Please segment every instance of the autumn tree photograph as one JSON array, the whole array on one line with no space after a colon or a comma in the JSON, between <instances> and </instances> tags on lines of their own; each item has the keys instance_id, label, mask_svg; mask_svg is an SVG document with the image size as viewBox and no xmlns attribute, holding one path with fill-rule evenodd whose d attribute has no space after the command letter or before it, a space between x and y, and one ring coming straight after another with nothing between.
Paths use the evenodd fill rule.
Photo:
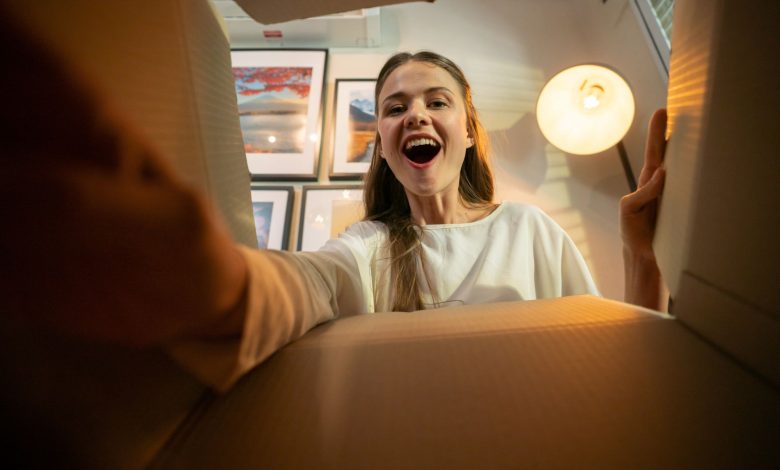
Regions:
<instances>
[{"instance_id":1,"label":"autumn tree photograph","mask_svg":"<svg viewBox=\"0 0 780 470\"><path fill-rule=\"evenodd\" d=\"M306 120L310 94L312 75L312 67L237 67L232 69L238 103L238 110L246 153L302 153L304 148L306 135Z\"/></svg>"}]
</instances>

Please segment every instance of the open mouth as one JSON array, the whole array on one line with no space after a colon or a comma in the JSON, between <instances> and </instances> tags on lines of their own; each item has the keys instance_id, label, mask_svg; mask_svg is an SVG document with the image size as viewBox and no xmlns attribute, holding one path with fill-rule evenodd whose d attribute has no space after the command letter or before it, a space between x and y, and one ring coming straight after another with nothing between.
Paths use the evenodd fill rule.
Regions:
<instances>
[{"instance_id":1,"label":"open mouth","mask_svg":"<svg viewBox=\"0 0 780 470\"><path fill-rule=\"evenodd\" d=\"M416 138L407 142L403 150L404 155L411 161L417 164L424 164L430 162L439 152L442 146L437 142L430 138Z\"/></svg>"}]
</instances>

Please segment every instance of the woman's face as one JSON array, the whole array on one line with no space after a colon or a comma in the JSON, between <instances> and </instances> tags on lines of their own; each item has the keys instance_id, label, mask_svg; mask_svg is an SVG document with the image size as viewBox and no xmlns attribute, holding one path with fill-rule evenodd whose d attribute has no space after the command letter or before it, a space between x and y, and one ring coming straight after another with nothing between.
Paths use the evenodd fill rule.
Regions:
<instances>
[{"instance_id":1,"label":"woman's face","mask_svg":"<svg viewBox=\"0 0 780 470\"><path fill-rule=\"evenodd\" d=\"M426 197L453 192L457 195L460 170L467 150L473 143L468 134L466 109L459 83L446 71L438 66L421 62L409 62L398 67L388 76L378 97L378 131L380 136L382 155L397 178L404 187L408 196Z\"/></svg>"}]
</instances>

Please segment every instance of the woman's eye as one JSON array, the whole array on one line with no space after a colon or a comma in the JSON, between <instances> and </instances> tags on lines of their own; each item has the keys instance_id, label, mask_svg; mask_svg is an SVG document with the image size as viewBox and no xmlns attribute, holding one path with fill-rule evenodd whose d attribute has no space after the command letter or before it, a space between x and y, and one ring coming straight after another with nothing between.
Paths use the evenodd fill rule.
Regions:
<instances>
[{"instance_id":1,"label":"woman's eye","mask_svg":"<svg viewBox=\"0 0 780 470\"><path fill-rule=\"evenodd\" d=\"M402 105L396 105L389 107L387 110L387 114L390 115L394 115L403 112L404 108Z\"/></svg>"},{"instance_id":2,"label":"woman's eye","mask_svg":"<svg viewBox=\"0 0 780 470\"><path fill-rule=\"evenodd\" d=\"M429 106L433 108L442 108L447 106L447 102L443 100L435 100L431 102L430 101Z\"/></svg>"}]
</instances>

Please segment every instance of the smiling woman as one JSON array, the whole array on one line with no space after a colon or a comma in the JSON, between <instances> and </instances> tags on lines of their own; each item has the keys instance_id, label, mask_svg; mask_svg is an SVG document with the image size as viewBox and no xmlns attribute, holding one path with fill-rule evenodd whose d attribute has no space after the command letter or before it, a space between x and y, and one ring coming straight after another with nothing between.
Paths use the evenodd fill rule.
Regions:
<instances>
[{"instance_id":1,"label":"smiling woman","mask_svg":"<svg viewBox=\"0 0 780 470\"><path fill-rule=\"evenodd\" d=\"M470 85L460 69L448 59L435 53L423 51L414 55L407 53L398 54L389 59L379 74L375 95L378 111L378 130L373 160L366 179L366 219L383 222L387 226L391 251L394 292L393 310L414 310L423 308L417 271L418 260L425 271L425 257L421 256L420 227L427 224L459 223L476 221L493 211L493 175L488 161L487 140L472 102Z\"/></svg>"}]
</instances>

